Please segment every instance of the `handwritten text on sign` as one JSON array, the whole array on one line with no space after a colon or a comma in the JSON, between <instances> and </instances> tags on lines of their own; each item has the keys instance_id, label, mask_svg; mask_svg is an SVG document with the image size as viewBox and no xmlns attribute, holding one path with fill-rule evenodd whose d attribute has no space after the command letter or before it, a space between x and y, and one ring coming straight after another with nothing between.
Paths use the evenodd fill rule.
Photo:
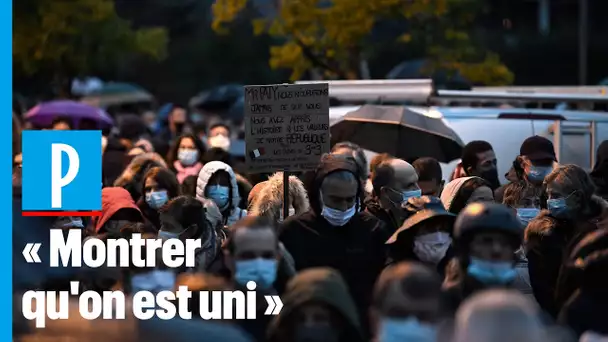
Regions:
<instances>
[{"instance_id":1,"label":"handwritten text on sign","mask_svg":"<svg viewBox=\"0 0 608 342\"><path fill-rule=\"evenodd\" d=\"M284 170L291 171L302 171L316 168L322 154L329 152L329 106L328 85L323 83L315 84L246 86L245 93L246 157L247 164L250 172L255 173L275 172Z\"/></svg>"}]
</instances>

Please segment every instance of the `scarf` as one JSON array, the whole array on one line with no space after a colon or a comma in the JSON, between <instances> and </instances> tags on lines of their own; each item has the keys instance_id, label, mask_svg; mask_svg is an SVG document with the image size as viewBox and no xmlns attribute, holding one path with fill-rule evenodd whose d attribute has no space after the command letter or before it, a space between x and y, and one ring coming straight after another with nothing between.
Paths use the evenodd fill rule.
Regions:
<instances>
[{"instance_id":1,"label":"scarf","mask_svg":"<svg viewBox=\"0 0 608 342\"><path fill-rule=\"evenodd\" d=\"M179 183L182 184L185 178L189 176L198 176L199 173L203 166L203 164L199 162L198 162L191 166L186 167L182 165L179 161L175 161L174 163L174 167L176 171L176 176Z\"/></svg>"}]
</instances>

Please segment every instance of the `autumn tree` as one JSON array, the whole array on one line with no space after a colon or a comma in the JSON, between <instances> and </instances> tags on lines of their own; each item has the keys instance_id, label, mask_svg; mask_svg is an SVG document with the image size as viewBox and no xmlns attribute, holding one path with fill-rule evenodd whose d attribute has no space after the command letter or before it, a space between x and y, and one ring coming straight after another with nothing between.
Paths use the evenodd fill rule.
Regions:
<instances>
[{"instance_id":1,"label":"autumn tree","mask_svg":"<svg viewBox=\"0 0 608 342\"><path fill-rule=\"evenodd\" d=\"M269 34L282 43L271 47L270 65L274 68L286 68L292 70L292 80L300 79L307 71L321 70L325 78L357 79L362 77L361 65L375 54L376 38L373 34L374 29L379 23L397 21L405 24L403 29L394 40L394 44L423 43L427 48L425 59L429 61L426 68L458 73L474 83L493 85L511 83L514 75L500 62L499 56L476 46L468 33L480 4L480 0L264 0L216 0L213 9L214 18L213 27L219 34L229 32L230 24L239 19L244 10L254 8L261 14L251 20L256 34Z\"/></svg>"},{"instance_id":2,"label":"autumn tree","mask_svg":"<svg viewBox=\"0 0 608 342\"><path fill-rule=\"evenodd\" d=\"M168 38L164 28L152 28L132 29L129 22L119 17L116 13L113 0L77 0L63 1L41 0L29 0L27 1L15 1L13 7L13 60L16 73L26 76L43 78L49 81L61 92L66 93L72 78L76 76L95 74L103 70L109 70L123 66L134 58L142 57L160 60L165 57Z\"/></svg>"}]
</instances>

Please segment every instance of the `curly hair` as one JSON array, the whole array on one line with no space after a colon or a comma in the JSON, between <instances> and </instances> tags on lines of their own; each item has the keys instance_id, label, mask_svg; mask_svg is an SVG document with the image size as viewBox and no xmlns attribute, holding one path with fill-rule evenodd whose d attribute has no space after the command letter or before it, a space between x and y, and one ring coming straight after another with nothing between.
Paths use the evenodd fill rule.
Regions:
<instances>
[{"instance_id":1,"label":"curly hair","mask_svg":"<svg viewBox=\"0 0 608 342\"><path fill-rule=\"evenodd\" d=\"M523 180L521 181L515 182L507 184L504 189L503 201L501 202L505 205L512 207L517 207L525 204L521 203L527 198L534 197L540 197L541 193L541 188L532 185Z\"/></svg>"}]
</instances>

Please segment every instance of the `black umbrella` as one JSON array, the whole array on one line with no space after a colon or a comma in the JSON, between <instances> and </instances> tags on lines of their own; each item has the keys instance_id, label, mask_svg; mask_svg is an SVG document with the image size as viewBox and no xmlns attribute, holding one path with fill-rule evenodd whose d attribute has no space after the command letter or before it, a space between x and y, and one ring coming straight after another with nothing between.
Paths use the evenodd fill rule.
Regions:
<instances>
[{"instance_id":1,"label":"black umbrella","mask_svg":"<svg viewBox=\"0 0 608 342\"><path fill-rule=\"evenodd\" d=\"M365 105L357 110L349 113L330 127L332 144L342 141L350 141L359 145L365 149L380 153L388 153L396 157L406 160L413 160L420 157L432 157L441 162L449 162L461 157L463 144L459 136L450 128L446 125L442 119L421 114L402 106L383 106Z\"/></svg>"}]
</instances>

